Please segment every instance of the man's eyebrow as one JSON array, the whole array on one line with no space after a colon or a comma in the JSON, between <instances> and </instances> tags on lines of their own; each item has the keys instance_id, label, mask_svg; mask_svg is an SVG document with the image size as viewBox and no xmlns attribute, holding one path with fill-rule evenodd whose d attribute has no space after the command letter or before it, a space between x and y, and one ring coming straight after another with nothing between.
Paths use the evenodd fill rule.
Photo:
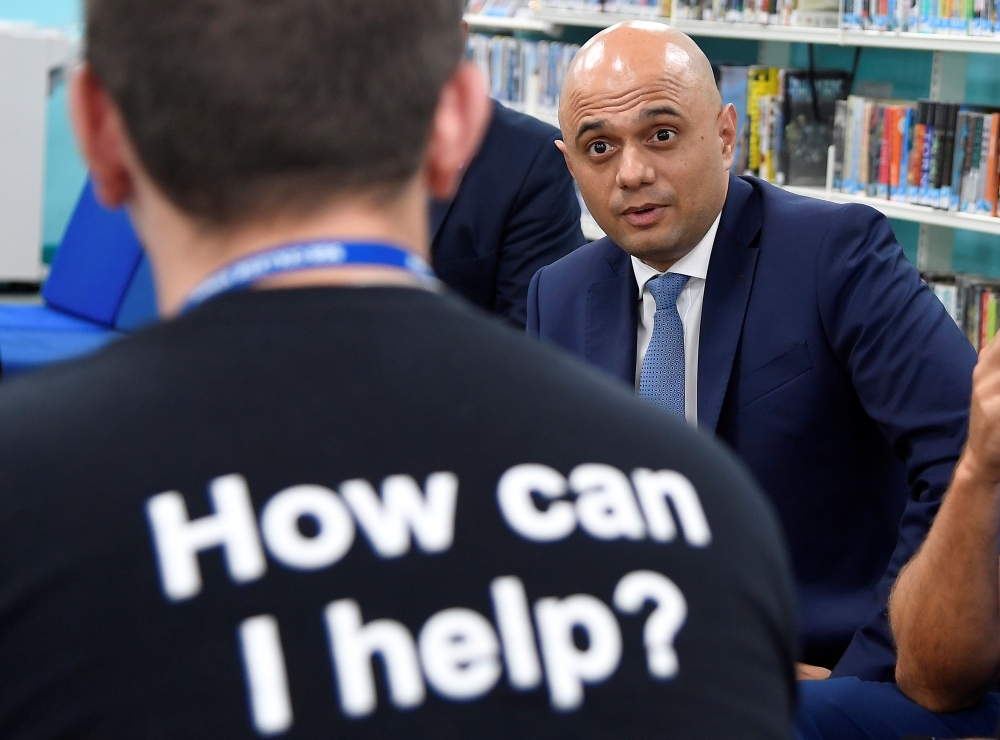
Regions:
<instances>
[{"instance_id":1,"label":"man's eyebrow","mask_svg":"<svg viewBox=\"0 0 1000 740\"><path fill-rule=\"evenodd\" d=\"M581 125L576 134L576 142L579 143L580 139L587 133L591 131L603 129L608 123L604 120L595 120Z\"/></svg>"},{"instance_id":2,"label":"man's eyebrow","mask_svg":"<svg viewBox=\"0 0 1000 740\"><path fill-rule=\"evenodd\" d=\"M684 117L681 113L671 106L667 105L657 107L644 109L640 114L640 119L647 119L654 118L665 115L683 119Z\"/></svg>"}]
</instances>

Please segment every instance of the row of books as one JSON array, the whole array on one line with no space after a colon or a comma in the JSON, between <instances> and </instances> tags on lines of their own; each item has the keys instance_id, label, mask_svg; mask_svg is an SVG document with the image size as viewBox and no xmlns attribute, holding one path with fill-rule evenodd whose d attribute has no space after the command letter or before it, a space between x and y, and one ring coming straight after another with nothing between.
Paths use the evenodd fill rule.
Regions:
<instances>
[{"instance_id":1,"label":"row of books","mask_svg":"<svg viewBox=\"0 0 1000 740\"><path fill-rule=\"evenodd\" d=\"M836 27L838 23L837 0L538 0L539 10L546 10L619 13L645 17L658 17L688 20L723 21L762 24L799 25Z\"/></svg>"},{"instance_id":2,"label":"row of books","mask_svg":"<svg viewBox=\"0 0 1000 740\"><path fill-rule=\"evenodd\" d=\"M835 103L847 95L850 75L842 70L781 69L758 66L720 66L716 71L723 103L735 105L739 117L737 150L733 170L739 174L750 174L779 185L823 186L826 181L828 150L833 140Z\"/></svg>"},{"instance_id":3,"label":"row of books","mask_svg":"<svg viewBox=\"0 0 1000 740\"><path fill-rule=\"evenodd\" d=\"M572 11L583 12L604 12L622 14L643 17L671 17L671 0L538 0L537 7L541 10Z\"/></svg>"},{"instance_id":4,"label":"row of books","mask_svg":"<svg viewBox=\"0 0 1000 740\"><path fill-rule=\"evenodd\" d=\"M638 16L658 16L680 20L724 21L740 23L838 27L855 29L977 36L1000 36L1000 0L537 0L539 10L625 13Z\"/></svg>"},{"instance_id":5,"label":"row of books","mask_svg":"<svg viewBox=\"0 0 1000 740\"><path fill-rule=\"evenodd\" d=\"M988 36L997 34L998 0L844 0L843 15L843 26L850 29L866 29L959 35Z\"/></svg>"},{"instance_id":6,"label":"row of books","mask_svg":"<svg viewBox=\"0 0 1000 740\"><path fill-rule=\"evenodd\" d=\"M579 45L556 42L535 41L505 36L490 36L482 34L470 34L467 43L467 57L476 63L489 80L492 97L513 108L544 117L553 117L557 109L562 82L569 64L579 50Z\"/></svg>"},{"instance_id":7,"label":"row of books","mask_svg":"<svg viewBox=\"0 0 1000 740\"><path fill-rule=\"evenodd\" d=\"M951 273L927 273L921 276L944 305L947 311L966 335L977 351L988 345L996 336L998 329L998 308L1000 308L1000 280L971 275Z\"/></svg>"},{"instance_id":8,"label":"row of books","mask_svg":"<svg viewBox=\"0 0 1000 740\"><path fill-rule=\"evenodd\" d=\"M530 16L534 5L530 0L467 0L466 7L466 13L496 17L523 17Z\"/></svg>"},{"instance_id":9,"label":"row of books","mask_svg":"<svg viewBox=\"0 0 1000 740\"><path fill-rule=\"evenodd\" d=\"M835 117L833 187L843 192L933 207L952 211L997 216L1000 197L1000 113L982 108L930 101L906 102L883 101L853 96L837 103Z\"/></svg>"}]
</instances>

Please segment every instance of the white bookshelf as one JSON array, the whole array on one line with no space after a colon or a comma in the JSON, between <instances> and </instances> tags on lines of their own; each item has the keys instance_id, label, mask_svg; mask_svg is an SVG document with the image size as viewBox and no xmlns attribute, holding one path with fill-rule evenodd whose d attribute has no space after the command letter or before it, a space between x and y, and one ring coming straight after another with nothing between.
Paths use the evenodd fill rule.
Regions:
<instances>
[{"instance_id":1,"label":"white bookshelf","mask_svg":"<svg viewBox=\"0 0 1000 740\"><path fill-rule=\"evenodd\" d=\"M525 31L542 33L552 35L557 33L553 24L541 18L532 16L526 17L507 17L476 14L465 14L465 20L473 30Z\"/></svg>"},{"instance_id":2,"label":"white bookshelf","mask_svg":"<svg viewBox=\"0 0 1000 740\"><path fill-rule=\"evenodd\" d=\"M542 10L536 12L534 17L549 24L554 29L563 26L605 28L620 22L641 19L668 24L692 36L793 43L803 43L969 53L1000 54L1000 38L959 35L867 31L797 25L791 26L716 21L676 20L666 18L607 13Z\"/></svg>"},{"instance_id":3,"label":"white bookshelf","mask_svg":"<svg viewBox=\"0 0 1000 740\"><path fill-rule=\"evenodd\" d=\"M1000 218L982 215L952 212L929 207L896 202L863 196L846 194L821 188L799 187L788 187L784 189L797 194L837 203L860 203L874 208L890 218L908 221L926 225L952 229L961 229L1000 236Z\"/></svg>"}]
</instances>

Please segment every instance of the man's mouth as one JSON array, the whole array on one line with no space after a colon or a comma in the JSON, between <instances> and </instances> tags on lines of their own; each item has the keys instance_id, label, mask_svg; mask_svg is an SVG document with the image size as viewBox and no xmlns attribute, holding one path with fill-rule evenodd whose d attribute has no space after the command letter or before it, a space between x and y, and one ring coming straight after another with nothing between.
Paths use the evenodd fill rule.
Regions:
<instances>
[{"instance_id":1,"label":"man's mouth","mask_svg":"<svg viewBox=\"0 0 1000 740\"><path fill-rule=\"evenodd\" d=\"M659 220L666 208L665 206L649 204L639 206L626 209L622 214L628 223L634 227L644 227L649 226L655 223Z\"/></svg>"}]
</instances>

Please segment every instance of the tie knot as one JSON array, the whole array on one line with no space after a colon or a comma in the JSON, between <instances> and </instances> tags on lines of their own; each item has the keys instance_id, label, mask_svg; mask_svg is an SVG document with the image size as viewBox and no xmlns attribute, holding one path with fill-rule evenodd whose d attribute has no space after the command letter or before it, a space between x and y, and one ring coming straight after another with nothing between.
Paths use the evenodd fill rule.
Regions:
<instances>
[{"instance_id":1,"label":"tie knot","mask_svg":"<svg viewBox=\"0 0 1000 740\"><path fill-rule=\"evenodd\" d=\"M675 273L665 273L651 280L646 284L655 300L657 311L668 309L675 309L678 297L690 278L689 276Z\"/></svg>"}]
</instances>

